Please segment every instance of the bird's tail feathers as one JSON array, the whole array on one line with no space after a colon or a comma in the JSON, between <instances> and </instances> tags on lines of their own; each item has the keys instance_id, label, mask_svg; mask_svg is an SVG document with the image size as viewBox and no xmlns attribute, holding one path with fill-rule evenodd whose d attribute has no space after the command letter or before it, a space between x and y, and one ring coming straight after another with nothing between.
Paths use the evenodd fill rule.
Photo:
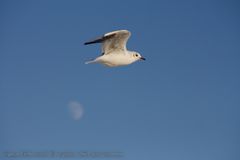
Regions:
<instances>
[{"instance_id":1,"label":"bird's tail feathers","mask_svg":"<svg viewBox=\"0 0 240 160\"><path fill-rule=\"evenodd\" d=\"M84 63L86 64L96 63L96 60L95 59L91 60Z\"/></svg>"}]
</instances>

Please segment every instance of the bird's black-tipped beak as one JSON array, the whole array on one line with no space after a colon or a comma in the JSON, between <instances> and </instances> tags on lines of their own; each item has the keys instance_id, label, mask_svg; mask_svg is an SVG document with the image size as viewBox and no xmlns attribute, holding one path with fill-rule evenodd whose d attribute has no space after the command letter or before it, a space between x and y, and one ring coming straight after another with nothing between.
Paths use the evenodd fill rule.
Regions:
<instances>
[{"instance_id":1,"label":"bird's black-tipped beak","mask_svg":"<svg viewBox=\"0 0 240 160\"><path fill-rule=\"evenodd\" d=\"M143 57L139 58L142 60L147 60Z\"/></svg>"}]
</instances>

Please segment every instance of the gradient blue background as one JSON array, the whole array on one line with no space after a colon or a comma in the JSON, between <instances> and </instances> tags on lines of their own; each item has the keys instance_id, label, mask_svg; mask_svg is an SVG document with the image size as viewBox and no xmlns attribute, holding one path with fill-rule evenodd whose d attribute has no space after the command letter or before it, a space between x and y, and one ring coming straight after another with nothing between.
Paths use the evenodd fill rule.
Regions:
<instances>
[{"instance_id":1,"label":"gradient blue background","mask_svg":"<svg viewBox=\"0 0 240 160\"><path fill-rule=\"evenodd\" d=\"M240 19L239 2L235 0L188 0L130 1L126 0L116 1L111 0L91 1L52 1L23 1L1 0L0 6L0 151L80 151L84 150L93 151L118 151L123 152L123 160L144 160L148 159L171 160L240 160L240 155L240 108ZM133 32L128 44L128 48L139 52L148 60L124 67L110 68L95 64L86 66L84 62L100 54L99 45L83 46L84 41L88 40L107 32L119 29L127 29ZM69 114L68 105L69 101L77 101L83 105L84 114L81 120L74 121Z\"/></svg>"}]
</instances>

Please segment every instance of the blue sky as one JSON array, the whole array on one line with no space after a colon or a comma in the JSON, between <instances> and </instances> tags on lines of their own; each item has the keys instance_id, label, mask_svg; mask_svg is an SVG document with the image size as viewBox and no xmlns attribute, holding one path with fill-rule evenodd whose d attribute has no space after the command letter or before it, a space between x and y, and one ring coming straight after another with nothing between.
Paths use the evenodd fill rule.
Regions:
<instances>
[{"instance_id":1,"label":"blue sky","mask_svg":"<svg viewBox=\"0 0 240 160\"><path fill-rule=\"evenodd\" d=\"M0 109L0 151L83 151L116 151L123 152L123 159L130 160L135 159L194 160L236 160L240 158L239 150L240 146L239 108L240 104L240 23L239 2L235 0L224 1L204 0L193 0L125 1L79 1L75 0L67 1L11 1L2 0L0 4ZM85 66L84 62L100 54L99 45L83 46L84 42L107 32L119 29L127 29L133 32L128 44L128 49L140 52L148 60L123 67L115 68L109 68L96 64ZM83 112L82 117L77 120L70 116L69 105L72 101L78 103L82 106Z\"/></svg>"}]
</instances>

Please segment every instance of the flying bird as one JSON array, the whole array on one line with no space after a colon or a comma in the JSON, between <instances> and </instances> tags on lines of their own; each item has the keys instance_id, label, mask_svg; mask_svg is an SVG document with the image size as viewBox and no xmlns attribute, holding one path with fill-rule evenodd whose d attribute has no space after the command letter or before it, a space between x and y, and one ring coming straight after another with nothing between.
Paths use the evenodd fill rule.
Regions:
<instances>
[{"instance_id":1,"label":"flying bird","mask_svg":"<svg viewBox=\"0 0 240 160\"><path fill-rule=\"evenodd\" d=\"M84 43L84 45L87 45L97 43L102 43L102 54L98 57L93 60L86 62L86 64L93 63L100 63L105 65L109 67L114 67L128 65L139 60L145 60L145 58L141 56L138 52L132 51L128 51L126 47L126 44L131 34L131 32L127 30L116 30L118 31L113 31L105 34L99 38L95 39L95 40Z\"/></svg>"}]
</instances>

